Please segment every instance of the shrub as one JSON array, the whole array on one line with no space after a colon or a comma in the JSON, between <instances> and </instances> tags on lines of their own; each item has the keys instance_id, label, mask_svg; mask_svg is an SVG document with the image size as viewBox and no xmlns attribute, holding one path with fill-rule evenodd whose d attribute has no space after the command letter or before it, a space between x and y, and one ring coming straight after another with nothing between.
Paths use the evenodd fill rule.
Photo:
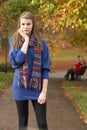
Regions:
<instances>
[{"instance_id":1,"label":"shrub","mask_svg":"<svg viewBox=\"0 0 87 130\"><path fill-rule=\"evenodd\" d=\"M3 63L1 64L0 65L0 72L13 72L14 71L10 63L5 64Z\"/></svg>"}]
</instances>

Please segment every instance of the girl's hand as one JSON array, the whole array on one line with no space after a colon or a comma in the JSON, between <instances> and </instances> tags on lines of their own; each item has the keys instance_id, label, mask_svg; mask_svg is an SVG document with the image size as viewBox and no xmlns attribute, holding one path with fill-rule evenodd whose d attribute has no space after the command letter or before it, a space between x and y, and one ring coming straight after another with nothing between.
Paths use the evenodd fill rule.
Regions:
<instances>
[{"instance_id":1,"label":"girl's hand","mask_svg":"<svg viewBox=\"0 0 87 130\"><path fill-rule=\"evenodd\" d=\"M20 29L18 31L21 36L26 40L29 40L29 36L26 34Z\"/></svg>"},{"instance_id":2,"label":"girl's hand","mask_svg":"<svg viewBox=\"0 0 87 130\"><path fill-rule=\"evenodd\" d=\"M46 93L45 92L41 92L38 99L38 103L40 104L44 104L46 101Z\"/></svg>"},{"instance_id":3,"label":"girl's hand","mask_svg":"<svg viewBox=\"0 0 87 130\"><path fill-rule=\"evenodd\" d=\"M19 28L18 32L24 39L25 40L21 48L21 51L26 54L27 52L28 47L29 43L29 36L20 29Z\"/></svg>"}]
</instances>

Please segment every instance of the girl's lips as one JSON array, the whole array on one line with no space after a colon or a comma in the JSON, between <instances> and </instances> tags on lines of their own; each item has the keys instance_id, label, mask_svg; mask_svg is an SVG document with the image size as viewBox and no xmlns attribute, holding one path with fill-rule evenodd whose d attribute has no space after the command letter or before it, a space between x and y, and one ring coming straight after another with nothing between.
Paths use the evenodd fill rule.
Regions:
<instances>
[{"instance_id":1,"label":"girl's lips","mask_svg":"<svg viewBox=\"0 0 87 130\"><path fill-rule=\"evenodd\" d=\"M23 31L27 31L29 30L25 30Z\"/></svg>"},{"instance_id":2,"label":"girl's lips","mask_svg":"<svg viewBox=\"0 0 87 130\"><path fill-rule=\"evenodd\" d=\"M24 30L25 33L29 33L29 30Z\"/></svg>"}]
</instances>

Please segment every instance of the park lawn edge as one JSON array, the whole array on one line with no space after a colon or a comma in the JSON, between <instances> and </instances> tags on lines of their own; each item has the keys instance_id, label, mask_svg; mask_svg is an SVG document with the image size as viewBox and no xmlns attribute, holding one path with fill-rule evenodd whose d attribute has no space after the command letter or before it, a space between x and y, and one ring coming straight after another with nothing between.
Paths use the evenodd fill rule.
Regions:
<instances>
[{"instance_id":1,"label":"park lawn edge","mask_svg":"<svg viewBox=\"0 0 87 130\"><path fill-rule=\"evenodd\" d=\"M0 72L0 97L2 93L3 94L6 89L11 86L13 78L13 73L11 72L6 73L4 72Z\"/></svg>"},{"instance_id":2,"label":"park lawn edge","mask_svg":"<svg viewBox=\"0 0 87 130\"><path fill-rule=\"evenodd\" d=\"M69 81L64 81L63 80L62 86L61 86L64 91L65 95L71 103L74 108L79 115L80 119L82 119L85 124L87 124L87 116L84 115L87 115L87 111L85 114L82 110L81 107L78 103L79 102L76 102L72 95L71 96L69 90L66 86L67 84L67 82L69 83L70 82L70 83L73 82L72 80L71 82ZM71 85L68 87L73 87Z\"/></svg>"}]
</instances>

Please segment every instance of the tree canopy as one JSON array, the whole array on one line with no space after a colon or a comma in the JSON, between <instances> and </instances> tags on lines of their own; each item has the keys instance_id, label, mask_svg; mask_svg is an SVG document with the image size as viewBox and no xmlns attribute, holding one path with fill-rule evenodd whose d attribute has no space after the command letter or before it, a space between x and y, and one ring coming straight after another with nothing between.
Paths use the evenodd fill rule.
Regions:
<instances>
[{"instance_id":1,"label":"tree canopy","mask_svg":"<svg viewBox=\"0 0 87 130\"><path fill-rule=\"evenodd\" d=\"M44 33L46 31L50 33L55 33L61 31L65 30L63 29L74 30L74 35L70 38L72 44L78 46L86 46L87 44L87 7L87 0L5 0L2 2L1 0L0 7L1 5L0 12L0 23L1 21L0 28L0 39L5 36L2 34L7 30L10 32L15 28L16 22L20 14L24 11L32 11L35 15L36 18L38 22L38 26L39 30L40 28L44 29ZM56 43L55 44L56 46Z\"/></svg>"},{"instance_id":2,"label":"tree canopy","mask_svg":"<svg viewBox=\"0 0 87 130\"><path fill-rule=\"evenodd\" d=\"M9 0L2 4L2 9L0 9L2 13L15 22L20 14L21 13L26 10L32 11L40 21L43 28L52 28L54 33L61 29L62 31L64 27L65 28L74 28L78 29L80 28L87 29L87 0L55 0Z\"/></svg>"},{"instance_id":3,"label":"tree canopy","mask_svg":"<svg viewBox=\"0 0 87 130\"><path fill-rule=\"evenodd\" d=\"M4 2L8 0L0 0L0 5Z\"/></svg>"}]
</instances>

